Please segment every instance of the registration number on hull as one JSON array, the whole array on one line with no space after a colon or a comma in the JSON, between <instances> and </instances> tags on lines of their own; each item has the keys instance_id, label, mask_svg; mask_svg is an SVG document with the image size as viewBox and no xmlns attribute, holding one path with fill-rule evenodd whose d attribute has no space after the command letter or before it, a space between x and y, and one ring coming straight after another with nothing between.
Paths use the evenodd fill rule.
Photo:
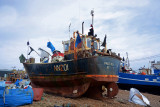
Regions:
<instances>
[{"instance_id":1,"label":"registration number on hull","mask_svg":"<svg viewBox=\"0 0 160 107\"><path fill-rule=\"evenodd\" d=\"M54 65L54 71L68 71L69 70L68 65L69 64L62 64L60 65Z\"/></svg>"}]
</instances>

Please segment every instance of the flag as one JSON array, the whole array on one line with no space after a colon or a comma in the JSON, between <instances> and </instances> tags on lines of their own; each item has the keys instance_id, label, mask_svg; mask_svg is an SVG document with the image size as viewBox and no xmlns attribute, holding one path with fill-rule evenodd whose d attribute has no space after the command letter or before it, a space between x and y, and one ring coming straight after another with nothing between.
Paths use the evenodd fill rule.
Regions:
<instances>
[{"instance_id":1,"label":"flag","mask_svg":"<svg viewBox=\"0 0 160 107\"><path fill-rule=\"evenodd\" d=\"M26 59L24 55L22 53L20 57L19 56L20 63L24 63Z\"/></svg>"},{"instance_id":2,"label":"flag","mask_svg":"<svg viewBox=\"0 0 160 107\"><path fill-rule=\"evenodd\" d=\"M29 41L28 40L27 45L29 45Z\"/></svg>"},{"instance_id":3,"label":"flag","mask_svg":"<svg viewBox=\"0 0 160 107\"><path fill-rule=\"evenodd\" d=\"M48 41L47 46L47 47L51 49L52 53L55 49L55 48L50 41L49 43Z\"/></svg>"},{"instance_id":4,"label":"flag","mask_svg":"<svg viewBox=\"0 0 160 107\"><path fill-rule=\"evenodd\" d=\"M124 56L122 61L125 61Z\"/></svg>"},{"instance_id":5,"label":"flag","mask_svg":"<svg viewBox=\"0 0 160 107\"><path fill-rule=\"evenodd\" d=\"M81 39L79 33L77 31L77 36L75 44L75 47L77 47L80 42L81 44Z\"/></svg>"},{"instance_id":6,"label":"flag","mask_svg":"<svg viewBox=\"0 0 160 107\"><path fill-rule=\"evenodd\" d=\"M43 58L49 58L49 56L50 54L46 51L41 48L40 48L37 50L41 51L40 57Z\"/></svg>"},{"instance_id":7,"label":"flag","mask_svg":"<svg viewBox=\"0 0 160 107\"><path fill-rule=\"evenodd\" d=\"M106 34L103 42L101 46L105 47L106 45Z\"/></svg>"},{"instance_id":8,"label":"flag","mask_svg":"<svg viewBox=\"0 0 160 107\"><path fill-rule=\"evenodd\" d=\"M29 56L31 52L35 50L30 46L29 45L30 49L30 52L28 54Z\"/></svg>"}]
</instances>

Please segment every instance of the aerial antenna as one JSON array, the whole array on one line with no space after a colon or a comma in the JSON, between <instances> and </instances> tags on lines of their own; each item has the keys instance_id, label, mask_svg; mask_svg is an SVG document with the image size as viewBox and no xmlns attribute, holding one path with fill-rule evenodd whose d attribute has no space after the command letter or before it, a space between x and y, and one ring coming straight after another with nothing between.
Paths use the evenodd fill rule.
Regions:
<instances>
[{"instance_id":1,"label":"aerial antenna","mask_svg":"<svg viewBox=\"0 0 160 107\"><path fill-rule=\"evenodd\" d=\"M70 38L70 32L71 22L69 25L69 40Z\"/></svg>"},{"instance_id":2,"label":"aerial antenna","mask_svg":"<svg viewBox=\"0 0 160 107\"><path fill-rule=\"evenodd\" d=\"M84 34L84 20L82 23L82 34Z\"/></svg>"},{"instance_id":3,"label":"aerial antenna","mask_svg":"<svg viewBox=\"0 0 160 107\"><path fill-rule=\"evenodd\" d=\"M95 9L91 10L92 21L92 25L93 27L93 23L94 15L94 10Z\"/></svg>"},{"instance_id":4,"label":"aerial antenna","mask_svg":"<svg viewBox=\"0 0 160 107\"><path fill-rule=\"evenodd\" d=\"M27 45L28 47L27 54L27 58L28 60L28 56L29 46L30 44L28 39Z\"/></svg>"},{"instance_id":5,"label":"aerial antenna","mask_svg":"<svg viewBox=\"0 0 160 107\"><path fill-rule=\"evenodd\" d=\"M129 69L130 65L128 56L128 52L126 52L126 57L127 55L126 62L126 63Z\"/></svg>"}]
</instances>

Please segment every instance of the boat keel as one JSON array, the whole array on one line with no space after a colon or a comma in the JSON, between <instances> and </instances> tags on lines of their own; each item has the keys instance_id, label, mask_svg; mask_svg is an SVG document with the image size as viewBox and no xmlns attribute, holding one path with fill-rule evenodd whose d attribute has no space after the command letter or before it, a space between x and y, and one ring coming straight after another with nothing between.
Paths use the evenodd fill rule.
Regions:
<instances>
[{"instance_id":1,"label":"boat keel","mask_svg":"<svg viewBox=\"0 0 160 107\"><path fill-rule=\"evenodd\" d=\"M111 82L109 83L103 84L90 87L89 88L86 94L86 96L93 99L104 100L108 98L112 98L116 96L118 93L118 86L115 82Z\"/></svg>"}]
</instances>

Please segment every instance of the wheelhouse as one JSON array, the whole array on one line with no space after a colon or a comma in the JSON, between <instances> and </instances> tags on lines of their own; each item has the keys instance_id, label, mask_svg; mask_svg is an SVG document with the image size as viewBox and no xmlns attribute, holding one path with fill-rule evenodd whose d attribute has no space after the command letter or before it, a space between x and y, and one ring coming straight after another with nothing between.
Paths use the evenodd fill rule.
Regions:
<instances>
[{"instance_id":1,"label":"wheelhouse","mask_svg":"<svg viewBox=\"0 0 160 107\"><path fill-rule=\"evenodd\" d=\"M73 34L73 39L71 36L70 40L66 41L64 41L62 42L64 49L64 56L66 60L72 59L74 58L74 54L79 52L82 51L90 51L90 53L92 48L95 50L93 51L98 51L100 47L100 42L99 38L93 37L95 36L90 36L82 34L79 33L81 39L81 43L79 43L77 47L75 47L76 37L77 39L77 34L75 31Z\"/></svg>"}]
</instances>

